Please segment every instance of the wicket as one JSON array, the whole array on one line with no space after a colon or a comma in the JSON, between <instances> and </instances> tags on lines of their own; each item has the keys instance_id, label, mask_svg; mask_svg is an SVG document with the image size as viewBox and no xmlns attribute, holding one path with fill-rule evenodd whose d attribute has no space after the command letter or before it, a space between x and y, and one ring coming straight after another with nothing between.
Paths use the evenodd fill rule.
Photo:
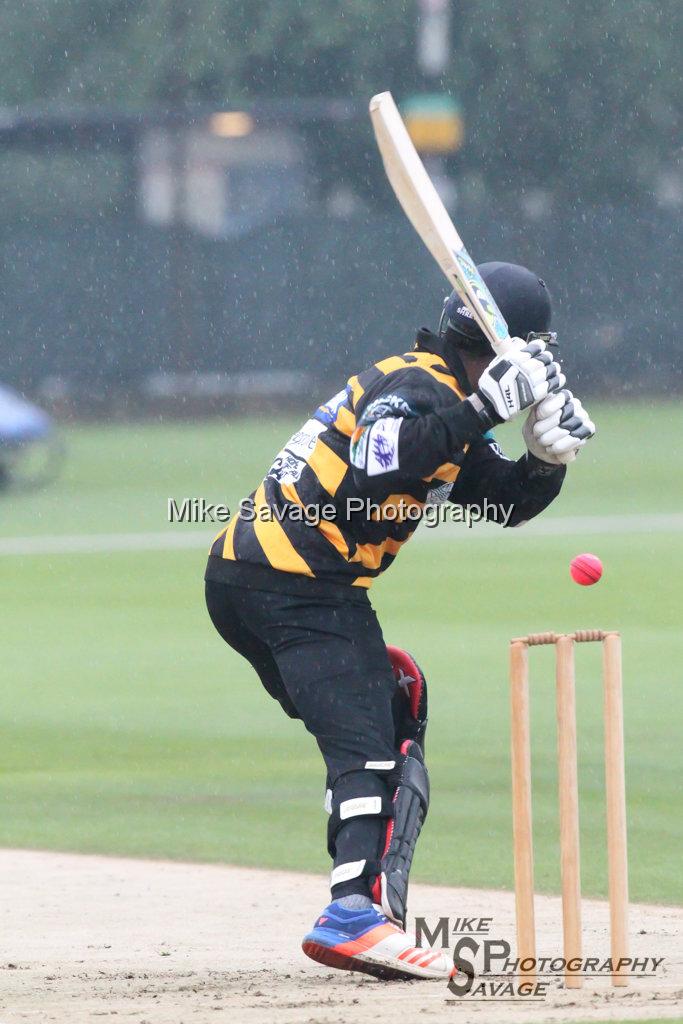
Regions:
<instances>
[{"instance_id":1,"label":"wicket","mask_svg":"<svg viewBox=\"0 0 683 1024\"><path fill-rule=\"evenodd\" d=\"M579 818L574 651L574 643L603 642L603 662L605 769L611 951L613 966L628 955L628 894L621 654L619 633L599 630L585 630L570 634L541 633L513 639L510 646L512 794L517 953L521 961L536 960L536 934L534 914L534 893L528 655L528 647L551 644L556 648L556 704L558 748L560 846L564 958L567 964L582 957ZM582 987L582 974L566 967L564 984L569 988ZM618 967L612 973L612 984L619 987L628 984L628 979ZM535 974L535 969L524 972L530 976Z\"/></svg>"}]
</instances>

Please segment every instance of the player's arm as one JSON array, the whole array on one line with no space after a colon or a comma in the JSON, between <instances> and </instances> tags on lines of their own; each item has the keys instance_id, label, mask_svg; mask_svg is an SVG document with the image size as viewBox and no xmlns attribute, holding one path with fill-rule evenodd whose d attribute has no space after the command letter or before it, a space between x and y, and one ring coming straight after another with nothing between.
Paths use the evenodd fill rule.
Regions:
<instances>
[{"instance_id":1,"label":"player's arm","mask_svg":"<svg viewBox=\"0 0 683 1024\"><path fill-rule=\"evenodd\" d=\"M461 506L477 506L486 513L486 518L510 526L517 526L533 518L550 505L560 492L566 471L564 465L551 465L528 452L515 462L505 456L495 440L483 438L471 445L449 496L450 501Z\"/></svg>"},{"instance_id":2,"label":"player's arm","mask_svg":"<svg viewBox=\"0 0 683 1024\"><path fill-rule=\"evenodd\" d=\"M566 471L566 463L573 460L580 449L595 432L595 427L579 400L566 388L549 395L530 410L522 432L529 450L516 462L507 459L495 441L480 440L471 446L450 495L450 500L460 505L475 504L489 512L486 518L504 521L499 509L511 510L506 526L517 526L541 513L559 494Z\"/></svg>"},{"instance_id":3,"label":"player's arm","mask_svg":"<svg viewBox=\"0 0 683 1024\"><path fill-rule=\"evenodd\" d=\"M421 379L428 376L418 369L387 376L377 394L371 394L357 413L357 425L350 442L350 460L355 482L359 489L370 492L377 488L398 485L400 480L415 479L432 475L439 466L459 455L472 440L481 436L484 428L480 418L470 404L451 397L448 408L445 404L445 386Z\"/></svg>"},{"instance_id":4,"label":"player's arm","mask_svg":"<svg viewBox=\"0 0 683 1024\"><path fill-rule=\"evenodd\" d=\"M461 456L466 446L478 439L494 425L510 418L562 387L565 379L543 342L535 341L528 345L516 338L511 352L493 360L481 378L477 390L462 402L444 387L418 368L394 371L361 398L356 408L357 425L350 443L351 463L356 484L362 490L372 491L377 484L392 485L402 480L429 477L442 465Z\"/></svg>"}]
</instances>

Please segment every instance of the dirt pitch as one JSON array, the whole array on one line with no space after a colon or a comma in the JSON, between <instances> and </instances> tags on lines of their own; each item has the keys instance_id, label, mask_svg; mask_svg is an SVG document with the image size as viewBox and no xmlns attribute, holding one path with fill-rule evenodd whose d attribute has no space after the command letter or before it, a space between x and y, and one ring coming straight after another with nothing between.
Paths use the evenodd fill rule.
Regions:
<instances>
[{"instance_id":1,"label":"dirt pitch","mask_svg":"<svg viewBox=\"0 0 683 1024\"><path fill-rule=\"evenodd\" d=\"M318 967L303 956L298 943L327 898L325 880L320 877L240 868L27 851L0 851L1 906L0 989L0 1024L31 1020L78 1024L107 1018L139 1024L272 1024L376 1024L377 1020L483 1022L507 1020L531 1022L655 1018L671 1018L683 1014L683 909L638 905L631 909L633 954L667 958L657 977L633 981L628 989L613 990L606 978L586 984L582 992L567 991L555 983L545 1002L471 1003L452 997L443 983L386 983ZM415 885L411 889L411 909L435 923L439 916L492 916L496 938L513 936L513 899L508 893ZM607 911L604 903L585 903L585 954L599 955L607 952ZM538 899L539 954L560 950L558 899Z\"/></svg>"}]
</instances>

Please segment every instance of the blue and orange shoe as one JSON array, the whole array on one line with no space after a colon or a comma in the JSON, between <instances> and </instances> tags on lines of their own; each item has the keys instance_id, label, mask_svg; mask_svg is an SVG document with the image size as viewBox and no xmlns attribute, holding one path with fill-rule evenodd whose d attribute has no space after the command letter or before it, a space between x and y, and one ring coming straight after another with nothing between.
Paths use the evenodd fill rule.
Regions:
<instances>
[{"instance_id":1,"label":"blue and orange shoe","mask_svg":"<svg viewBox=\"0 0 683 1024\"><path fill-rule=\"evenodd\" d=\"M348 910L333 901L318 917L311 932L305 936L302 945L303 952L312 959L329 967L366 973L382 979L449 979L456 972L453 963L446 953L427 947L417 946L415 938L387 918L376 903L364 910Z\"/></svg>"}]
</instances>

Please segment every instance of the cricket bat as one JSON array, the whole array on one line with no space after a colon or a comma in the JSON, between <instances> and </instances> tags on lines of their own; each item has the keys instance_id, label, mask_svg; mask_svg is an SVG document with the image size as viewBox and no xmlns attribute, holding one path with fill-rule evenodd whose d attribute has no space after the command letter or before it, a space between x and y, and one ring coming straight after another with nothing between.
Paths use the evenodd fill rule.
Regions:
<instances>
[{"instance_id":1,"label":"cricket bat","mask_svg":"<svg viewBox=\"0 0 683 1024\"><path fill-rule=\"evenodd\" d=\"M390 92L382 92L371 99L369 109L375 135L388 179L407 217L453 287L458 293L497 354L503 354L510 342L508 327L490 292L465 247L414 146Z\"/></svg>"}]
</instances>

